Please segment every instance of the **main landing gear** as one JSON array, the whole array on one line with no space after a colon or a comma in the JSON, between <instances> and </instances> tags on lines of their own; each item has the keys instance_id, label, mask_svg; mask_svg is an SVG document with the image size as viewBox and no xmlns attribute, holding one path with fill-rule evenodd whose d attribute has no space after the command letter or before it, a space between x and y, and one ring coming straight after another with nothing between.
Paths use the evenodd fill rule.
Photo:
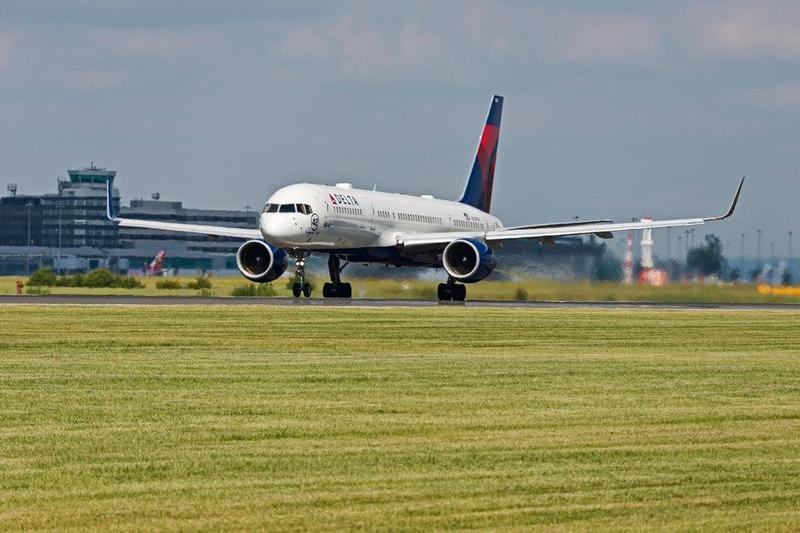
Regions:
<instances>
[{"instance_id":1,"label":"main landing gear","mask_svg":"<svg viewBox=\"0 0 800 533\"><path fill-rule=\"evenodd\" d=\"M329 254L328 266L331 283L326 282L323 286L323 297L328 298L352 298L352 293L351 283L341 283L341 272L343 269L339 257L334 254Z\"/></svg>"},{"instance_id":2,"label":"main landing gear","mask_svg":"<svg viewBox=\"0 0 800 533\"><path fill-rule=\"evenodd\" d=\"M295 298L300 297L301 294L306 297L310 297L311 293L311 288L310 284L306 283L304 275L305 263L306 256L299 250L294 256L295 260L297 281L292 285L292 293Z\"/></svg>"},{"instance_id":3,"label":"main landing gear","mask_svg":"<svg viewBox=\"0 0 800 533\"><path fill-rule=\"evenodd\" d=\"M439 301L464 301L466 294L466 286L462 284L456 284L452 278L448 278L447 283L439 283L437 293Z\"/></svg>"}]
</instances>

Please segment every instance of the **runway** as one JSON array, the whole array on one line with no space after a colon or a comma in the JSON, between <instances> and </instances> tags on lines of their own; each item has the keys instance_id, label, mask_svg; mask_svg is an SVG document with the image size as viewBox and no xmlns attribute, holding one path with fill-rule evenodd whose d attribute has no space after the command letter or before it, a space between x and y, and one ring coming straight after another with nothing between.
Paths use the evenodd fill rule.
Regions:
<instances>
[{"instance_id":1,"label":"runway","mask_svg":"<svg viewBox=\"0 0 800 533\"><path fill-rule=\"evenodd\" d=\"M0 305L111 305L134 306L150 305L157 306L191 305L204 306L230 306L245 305L268 306L314 306L337 307L464 307L539 308L665 309L688 310L718 309L739 310L763 310L800 312L800 303L772 304L753 303L745 304L717 303L682 303L621 301L607 302L585 301L488 301L442 302L431 300L330 299L314 298L260 298L165 296L115 296L73 295L18 296L12 295L0 295Z\"/></svg>"}]
</instances>

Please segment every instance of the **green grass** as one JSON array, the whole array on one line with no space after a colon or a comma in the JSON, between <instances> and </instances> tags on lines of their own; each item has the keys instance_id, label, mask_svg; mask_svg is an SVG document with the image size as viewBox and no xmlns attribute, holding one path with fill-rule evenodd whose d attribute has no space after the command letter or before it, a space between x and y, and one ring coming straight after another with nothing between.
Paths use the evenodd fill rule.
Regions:
<instances>
[{"instance_id":1,"label":"green grass","mask_svg":"<svg viewBox=\"0 0 800 533\"><path fill-rule=\"evenodd\" d=\"M755 285L717 285L675 284L664 287L630 286L610 283L562 282L544 279L525 279L517 282L507 281L487 281L468 285L468 300L515 300L521 288L529 300L570 301L635 301L685 303L800 303L800 297L759 294ZM419 299L436 300L436 281L365 278L351 280L353 287L353 297L357 299ZM158 290L155 285L160 278L136 278L146 285L143 289L47 287L41 288L47 294L122 295L157 296L199 296L204 294L197 290L185 289ZM211 277L213 286L206 295L218 297L229 297L235 287L248 284L244 277ZM16 279L24 281L24 277L0 276L0 294L14 294ZM273 283L277 297L291 297L291 292L287 285L287 278L282 278ZM318 276L310 279L315 287L314 296L320 296L324 280ZM190 277L173 278L183 285L195 279Z\"/></svg>"},{"instance_id":2,"label":"green grass","mask_svg":"<svg viewBox=\"0 0 800 533\"><path fill-rule=\"evenodd\" d=\"M542 525L559 529L799 529L800 518L800 312L778 312L404 308L23 306L0 306L0 529L399 529L528 528Z\"/></svg>"}]
</instances>

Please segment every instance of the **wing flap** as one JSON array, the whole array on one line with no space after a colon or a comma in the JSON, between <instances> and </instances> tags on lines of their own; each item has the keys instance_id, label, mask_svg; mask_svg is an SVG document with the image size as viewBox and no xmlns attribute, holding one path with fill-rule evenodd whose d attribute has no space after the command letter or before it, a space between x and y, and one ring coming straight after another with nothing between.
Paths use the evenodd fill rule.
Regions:
<instances>
[{"instance_id":1,"label":"wing flap","mask_svg":"<svg viewBox=\"0 0 800 533\"><path fill-rule=\"evenodd\" d=\"M528 229L503 229L484 232L450 232L425 234L421 233L399 235L397 239L398 245L406 248L420 246L448 243L453 240L469 238L483 240L487 242L496 242L508 240L531 239L551 240L556 237L596 234L603 238L607 238L617 231L638 230L643 229L703 225L706 221L702 218L677 219L658 221L570 225Z\"/></svg>"}]
</instances>

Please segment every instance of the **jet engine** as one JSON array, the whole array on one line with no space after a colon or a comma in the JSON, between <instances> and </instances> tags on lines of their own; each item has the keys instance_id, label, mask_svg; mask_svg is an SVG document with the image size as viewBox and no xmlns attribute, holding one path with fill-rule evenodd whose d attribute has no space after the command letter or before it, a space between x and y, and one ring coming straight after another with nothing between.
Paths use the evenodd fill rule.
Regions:
<instances>
[{"instance_id":1,"label":"jet engine","mask_svg":"<svg viewBox=\"0 0 800 533\"><path fill-rule=\"evenodd\" d=\"M271 282L281 276L287 268L287 255L285 251L260 240L248 240L238 250L236 256L237 267L242 274L251 281L261 283Z\"/></svg>"},{"instance_id":2,"label":"jet engine","mask_svg":"<svg viewBox=\"0 0 800 533\"><path fill-rule=\"evenodd\" d=\"M460 239L451 242L445 247L442 257L443 267L451 277L463 283L474 283L487 277L496 267L496 260L493 252L484 241L469 239Z\"/></svg>"}]
</instances>

